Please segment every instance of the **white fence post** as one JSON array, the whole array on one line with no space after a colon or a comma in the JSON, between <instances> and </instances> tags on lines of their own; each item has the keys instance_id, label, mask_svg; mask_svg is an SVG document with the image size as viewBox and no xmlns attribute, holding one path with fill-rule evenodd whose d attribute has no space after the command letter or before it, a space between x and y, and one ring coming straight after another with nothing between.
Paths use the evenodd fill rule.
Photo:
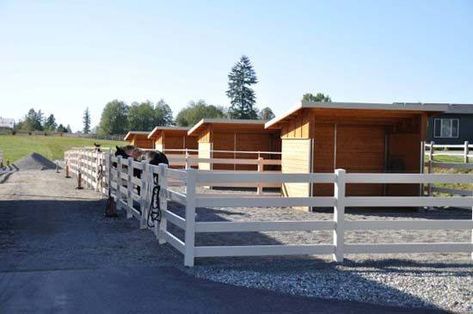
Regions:
<instances>
[{"instance_id":1,"label":"white fence post","mask_svg":"<svg viewBox=\"0 0 473 314\"><path fill-rule=\"evenodd\" d=\"M334 216L335 228L333 232L333 243L335 247L335 252L333 255L333 260L337 262L343 262L344 256L344 226L345 204L345 188L346 190L345 177L346 171L343 169L335 169L336 179L334 185L334 199L335 197Z\"/></svg>"},{"instance_id":2,"label":"white fence post","mask_svg":"<svg viewBox=\"0 0 473 314\"><path fill-rule=\"evenodd\" d=\"M149 161L146 160L141 162L142 166L141 178L140 197L140 208L141 212L140 225L140 229L146 229L147 227L147 223L149 207L148 200L149 196L148 189L148 174L150 169L149 168Z\"/></svg>"},{"instance_id":3,"label":"white fence post","mask_svg":"<svg viewBox=\"0 0 473 314\"><path fill-rule=\"evenodd\" d=\"M117 158L117 166L116 171L117 169L116 182L117 186L116 193L116 204L117 210L121 209L122 206L121 201L122 196L121 195L122 177L121 179L122 165L122 158L123 157L119 156Z\"/></svg>"},{"instance_id":4,"label":"white fence post","mask_svg":"<svg viewBox=\"0 0 473 314\"><path fill-rule=\"evenodd\" d=\"M133 207L133 200L132 196L133 188L132 180L133 176L133 158L129 157L127 161L128 169L127 167L128 172L127 181L127 208L126 210L127 214L127 218L129 218L133 217L131 208Z\"/></svg>"},{"instance_id":5,"label":"white fence post","mask_svg":"<svg viewBox=\"0 0 473 314\"><path fill-rule=\"evenodd\" d=\"M264 171L264 159L262 157L258 157L258 167L257 171L260 173L263 173ZM257 193L258 195L262 195L263 193L263 183L258 183L257 189Z\"/></svg>"},{"instance_id":6,"label":"white fence post","mask_svg":"<svg viewBox=\"0 0 473 314\"><path fill-rule=\"evenodd\" d=\"M158 227L155 227L158 229L156 233L160 245L166 243L167 223L167 219L165 213L167 210L167 192L168 184L167 171L168 165L164 164L160 164L159 167L159 177L158 177L160 189L159 198L161 213L161 220Z\"/></svg>"},{"instance_id":7,"label":"white fence post","mask_svg":"<svg viewBox=\"0 0 473 314\"><path fill-rule=\"evenodd\" d=\"M187 172L186 200L185 215L185 250L184 265L190 267L194 266L194 259L195 237L195 216L196 210L195 206L196 202L196 181L197 171L194 169L188 169Z\"/></svg>"},{"instance_id":8,"label":"white fence post","mask_svg":"<svg viewBox=\"0 0 473 314\"><path fill-rule=\"evenodd\" d=\"M470 142L466 141L464 143L464 163L468 163L469 161L468 155L469 153L469 143Z\"/></svg>"},{"instance_id":9,"label":"white fence post","mask_svg":"<svg viewBox=\"0 0 473 314\"><path fill-rule=\"evenodd\" d=\"M112 156L110 153L106 153L106 166L107 180L106 178L107 183L108 195L106 196L111 196L112 190L112 185L111 187L112 179Z\"/></svg>"},{"instance_id":10,"label":"white fence post","mask_svg":"<svg viewBox=\"0 0 473 314\"><path fill-rule=\"evenodd\" d=\"M428 174L431 174L432 172L433 167L432 166L433 161L434 145L434 141L431 141L430 143L429 156L428 161L428 165L427 170L428 168ZM429 182L428 185L428 196L432 196L432 183Z\"/></svg>"},{"instance_id":11,"label":"white fence post","mask_svg":"<svg viewBox=\"0 0 473 314\"><path fill-rule=\"evenodd\" d=\"M189 156L190 158L188 150L186 147L185 152L185 169L188 169L192 167L189 164Z\"/></svg>"}]
</instances>

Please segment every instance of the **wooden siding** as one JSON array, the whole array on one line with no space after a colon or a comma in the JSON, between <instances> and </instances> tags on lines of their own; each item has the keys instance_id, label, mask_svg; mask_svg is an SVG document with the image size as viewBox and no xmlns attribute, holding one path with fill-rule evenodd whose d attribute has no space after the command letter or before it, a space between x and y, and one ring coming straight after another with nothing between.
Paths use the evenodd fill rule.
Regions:
<instances>
[{"instance_id":1,"label":"wooden siding","mask_svg":"<svg viewBox=\"0 0 473 314\"><path fill-rule=\"evenodd\" d=\"M341 125L337 126L336 137L337 148L336 151L336 168L340 169L345 169L349 172L368 173L384 173L385 147L385 127L373 125L367 126L345 126ZM379 196L383 195L383 184L348 184L346 191L347 195L362 195Z\"/></svg>"},{"instance_id":2,"label":"wooden siding","mask_svg":"<svg viewBox=\"0 0 473 314\"><path fill-rule=\"evenodd\" d=\"M320 172L331 173L338 168L346 169L348 173L377 173L390 172L389 165L389 160L397 157L401 159L405 167L398 172L416 173L420 172L420 142L425 136L427 114L420 112L396 112L361 110L345 110L318 109L314 110L302 110L293 116L281 125L281 137L283 141L290 139L298 139L313 138L314 142L312 166L313 172ZM400 196L416 195L418 191L418 185L408 185L358 184L349 184L346 191L347 195L356 195L379 196L386 194ZM312 186L313 196L328 196L333 195L333 184L315 184ZM285 155L288 151L287 147L283 148L282 169L288 169L286 163L294 164L294 152L289 152L293 156L289 159ZM290 188L287 193L292 194ZM296 196L300 192L294 192Z\"/></svg>"},{"instance_id":3,"label":"wooden siding","mask_svg":"<svg viewBox=\"0 0 473 314\"><path fill-rule=\"evenodd\" d=\"M302 111L297 117L289 122L282 128L281 133L281 138L304 138L306 139L310 137L310 128L312 115L310 115L310 112Z\"/></svg>"},{"instance_id":4,"label":"wooden siding","mask_svg":"<svg viewBox=\"0 0 473 314\"><path fill-rule=\"evenodd\" d=\"M335 128L334 124L316 123L313 134L314 144L313 172L323 173L327 172L332 174L334 171L334 146ZM315 196L329 196L333 195L333 184L314 184L313 191Z\"/></svg>"},{"instance_id":5,"label":"wooden siding","mask_svg":"<svg viewBox=\"0 0 473 314\"><path fill-rule=\"evenodd\" d=\"M149 148L153 148L154 144L153 145L153 140L147 138L147 135L134 135L131 141L130 140L130 144L140 148L148 149Z\"/></svg>"},{"instance_id":6,"label":"wooden siding","mask_svg":"<svg viewBox=\"0 0 473 314\"><path fill-rule=\"evenodd\" d=\"M418 134L400 133L402 134L390 134L389 139L389 154L388 163L392 168L390 172L400 173L398 172L407 173L420 173L420 159L415 157L420 155L420 140ZM387 187L387 195L395 195L414 196L419 195L419 185L405 184L389 184Z\"/></svg>"},{"instance_id":7,"label":"wooden siding","mask_svg":"<svg viewBox=\"0 0 473 314\"><path fill-rule=\"evenodd\" d=\"M312 139L293 139L287 138L282 140L282 165L281 169L282 173L311 173L311 153ZM310 194L310 183L283 183L282 191L285 196L298 197L308 197Z\"/></svg>"},{"instance_id":8,"label":"wooden siding","mask_svg":"<svg viewBox=\"0 0 473 314\"><path fill-rule=\"evenodd\" d=\"M201 158L212 158L211 152L212 150L212 144L210 143L199 143L198 153L198 157ZM199 162L198 166L199 170L211 170L211 166L209 162Z\"/></svg>"}]
</instances>

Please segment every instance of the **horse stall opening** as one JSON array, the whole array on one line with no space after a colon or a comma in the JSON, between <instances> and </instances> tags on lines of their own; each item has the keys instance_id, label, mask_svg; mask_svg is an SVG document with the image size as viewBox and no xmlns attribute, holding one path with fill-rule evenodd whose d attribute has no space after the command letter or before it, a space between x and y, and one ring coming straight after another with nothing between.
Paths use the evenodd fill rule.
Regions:
<instances>
[{"instance_id":1,"label":"horse stall opening","mask_svg":"<svg viewBox=\"0 0 473 314\"><path fill-rule=\"evenodd\" d=\"M149 133L148 137L153 143L154 148L163 152L171 154L184 154L186 150L197 150L198 146L197 137L187 135L189 128L185 127L169 127L157 126Z\"/></svg>"},{"instance_id":2,"label":"horse stall opening","mask_svg":"<svg viewBox=\"0 0 473 314\"><path fill-rule=\"evenodd\" d=\"M265 121L259 120L239 120L217 119L203 119L188 131L188 135L196 136L198 140L198 150L199 158L226 159L241 160L250 159L257 160L258 158L269 159L280 159L281 141L279 137L279 131L275 130L265 130L264 125ZM257 170L257 164L239 164L219 163L216 161L212 163L204 162L199 162L199 169L204 170ZM268 165L265 170L277 170L278 166L272 165Z\"/></svg>"},{"instance_id":3,"label":"horse stall opening","mask_svg":"<svg viewBox=\"0 0 473 314\"><path fill-rule=\"evenodd\" d=\"M302 102L302 104L285 115L274 119L266 123L266 129L279 130L282 142L282 151L281 164L283 173L295 173L326 172L331 173L336 169L342 168L353 173L423 173L423 152L422 143L426 136L428 116L447 110L448 106L441 104L383 104L361 103L320 103ZM411 196L420 194L420 185L414 184L348 184L347 195L380 196L386 195L397 196ZM333 195L333 186L328 184L290 183L283 186L283 193L287 196L326 196Z\"/></svg>"},{"instance_id":4,"label":"horse stall opening","mask_svg":"<svg viewBox=\"0 0 473 314\"><path fill-rule=\"evenodd\" d=\"M148 138L149 132L147 131L129 131L126 135L124 139L124 140L129 142L132 145L141 148L145 149L149 149L153 148L153 141L149 139Z\"/></svg>"}]
</instances>

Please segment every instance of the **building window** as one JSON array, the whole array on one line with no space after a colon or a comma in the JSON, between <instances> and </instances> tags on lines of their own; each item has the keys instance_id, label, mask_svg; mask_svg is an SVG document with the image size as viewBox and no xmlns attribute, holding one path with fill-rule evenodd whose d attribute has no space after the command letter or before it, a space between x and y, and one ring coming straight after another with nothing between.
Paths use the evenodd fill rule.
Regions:
<instances>
[{"instance_id":1,"label":"building window","mask_svg":"<svg viewBox=\"0 0 473 314\"><path fill-rule=\"evenodd\" d=\"M434 120L434 137L437 138L458 138L459 136L459 119L446 119L442 118L442 119L439 118Z\"/></svg>"}]
</instances>

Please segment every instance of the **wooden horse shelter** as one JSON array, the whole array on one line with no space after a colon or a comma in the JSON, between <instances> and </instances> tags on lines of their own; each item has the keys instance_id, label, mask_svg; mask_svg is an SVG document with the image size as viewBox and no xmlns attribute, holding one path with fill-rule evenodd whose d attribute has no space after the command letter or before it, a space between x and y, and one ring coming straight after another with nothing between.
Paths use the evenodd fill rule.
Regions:
<instances>
[{"instance_id":1,"label":"wooden horse shelter","mask_svg":"<svg viewBox=\"0 0 473 314\"><path fill-rule=\"evenodd\" d=\"M148 134L148 139L152 141L155 149L165 152L167 150L177 150L169 153L176 154L183 154L185 149L197 149L198 147L197 138L194 136L189 136L187 133L190 128L184 127L171 127L157 126Z\"/></svg>"},{"instance_id":2,"label":"wooden horse shelter","mask_svg":"<svg viewBox=\"0 0 473 314\"><path fill-rule=\"evenodd\" d=\"M191 128L188 132L188 136L196 136L198 143L198 150L199 158L246 159L258 159L258 153L242 153L243 151L262 152L280 152L280 145L279 130L265 129L265 121L259 120L241 120L219 119L203 119ZM247 165L199 163L199 169L204 170L256 170L256 166L252 165ZM271 156L266 158L272 158L275 156Z\"/></svg>"},{"instance_id":3,"label":"wooden horse shelter","mask_svg":"<svg viewBox=\"0 0 473 314\"><path fill-rule=\"evenodd\" d=\"M153 144L152 140L148 139L148 135L150 133L147 131L129 131L126 135L124 139L124 140L129 142L130 144L140 148L146 149L153 148Z\"/></svg>"},{"instance_id":4,"label":"wooden horse shelter","mask_svg":"<svg viewBox=\"0 0 473 314\"><path fill-rule=\"evenodd\" d=\"M279 130L282 142L282 173L334 172L336 168L343 168L349 173L421 173L423 169L423 151L422 142L426 137L428 116L448 110L448 106L441 104L414 104L396 103L392 104L372 103L327 103L304 102L287 113L266 123L266 130ZM347 184L347 195L368 196L411 196L420 194L419 185L383 184ZM326 196L333 195L333 184L286 183L283 187L283 193L288 196Z\"/></svg>"}]
</instances>

